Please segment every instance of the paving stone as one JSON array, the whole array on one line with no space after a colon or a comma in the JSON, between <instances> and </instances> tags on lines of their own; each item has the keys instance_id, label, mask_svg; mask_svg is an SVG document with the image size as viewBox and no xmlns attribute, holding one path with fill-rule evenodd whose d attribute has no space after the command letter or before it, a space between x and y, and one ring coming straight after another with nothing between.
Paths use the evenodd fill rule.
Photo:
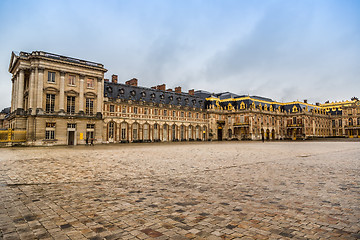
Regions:
<instances>
[{"instance_id":1,"label":"paving stone","mask_svg":"<svg viewBox=\"0 0 360 240\"><path fill-rule=\"evenodd\" d=\"M358 203L360 175L358 157L360 153L359 142L270 142L265 144L254 142L167 144L140 144L95 146L91 149L83 147L69 147L0 149L0 239L160 239L290 239L359 239L359 212Z\"/></svg>"}]
</instances>

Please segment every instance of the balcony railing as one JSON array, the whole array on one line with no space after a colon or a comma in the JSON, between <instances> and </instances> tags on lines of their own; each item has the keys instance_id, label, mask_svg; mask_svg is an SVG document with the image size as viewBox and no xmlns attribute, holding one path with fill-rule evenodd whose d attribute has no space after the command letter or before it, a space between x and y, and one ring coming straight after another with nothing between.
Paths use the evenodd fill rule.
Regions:
<instances>
[{"instance_id":1,"label":"balcony railing","mask_svg":"<svg viewBox=\"0 0 360 240\"><path fill-rule=\"evenodd\" d=\"M234 126L248 126L249 124L249 122L245 122L241 123L239 122L237 122L232 125Z\"/></svg>"},{"instance_id":2,"label":"balcony railing","mask_svg":"<svg viewBox=\"0 0 360 240\"><path fill-rule=\"evenodd\" d=\"M302 124L287 124L287 127L292 128L301 128L305 126Z\"/></svg>"}]
</instances>

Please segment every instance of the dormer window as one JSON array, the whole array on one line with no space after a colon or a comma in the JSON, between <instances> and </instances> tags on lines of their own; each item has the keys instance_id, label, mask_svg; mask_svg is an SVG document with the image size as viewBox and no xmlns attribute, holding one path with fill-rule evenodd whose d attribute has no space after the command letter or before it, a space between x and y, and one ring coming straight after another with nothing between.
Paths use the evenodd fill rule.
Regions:
<instances>
[{"instance_id":1,"label":"dormer window","mask_svg":"<svg viewBox=\"0 0 360 240\"><path fill-rule=\"evenodd\" d=\"M122 87L120 90L119 88L119 93L122 94L124 94L125 91Z\"/></svg>"},{"instance_id":2,"label":"dormer window","mask_svg":"<svg viewBox=\"0 0 360 240\"><path fill-rule=\"evenodd\" d=\"M136 91L134 90L133 90L130 92L131 96L135 96L136 95Z\"/></svg>"}]
</instances>

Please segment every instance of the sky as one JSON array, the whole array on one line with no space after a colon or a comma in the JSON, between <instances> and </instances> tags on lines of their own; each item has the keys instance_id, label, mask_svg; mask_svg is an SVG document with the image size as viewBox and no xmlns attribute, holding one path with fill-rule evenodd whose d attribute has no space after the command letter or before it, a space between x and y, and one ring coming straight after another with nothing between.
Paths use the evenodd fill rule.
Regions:
<instances>
[{"instance_id":1,"label":"sky","mask_svg":"<svg viewBox=\"0 0 360 240\"><path fill-rule=\"evenodd\" d=\"M271 98L276 101L284 102L308 99L308 103L349 100L352 96L360 97L360 1L356 0L180 0L119 0L115 1L77 0L50 1L46 0L0 0L0 109L10 106L11 92L11 75L8 71L9 64L12 51L44 51L101 63L108 69L105 78L111 78L112 73L118 75L120 83L135 77L141 86L148 87L165 83L168 89L180 86L185 93L190 89L201 90L218 93L228 91L238 94L255 95Z\"/></svg>"}]
</instances>

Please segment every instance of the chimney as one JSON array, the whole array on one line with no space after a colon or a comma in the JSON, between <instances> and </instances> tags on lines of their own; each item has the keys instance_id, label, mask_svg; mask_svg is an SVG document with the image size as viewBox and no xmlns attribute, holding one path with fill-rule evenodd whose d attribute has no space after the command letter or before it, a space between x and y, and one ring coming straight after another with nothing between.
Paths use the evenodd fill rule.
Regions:
<instances>
[{"instance_id":1,"label":"chimney","mask_svg":"<svg viewBox=\"0 0 360 240\"><path fill-rule=\"evenodd\" d=\"M104 79L105 82L109 82L109 79Z\"/></svg>"},{"instance_id":2,"label":"chimney","mask_svg":"<svg viewBox=\"0 0 360 240\"><path fill-rule=\"evenodd\" d=\"M192 89L188 91L188 94L194 96L194 89Z\"/></svg>"},{"instance_id":3,"label":"chimney","mask_svg":"<svg viewBox=\"0 0 360 240\"><path fill-rule=\"evenodd\" d=\"M167 89L166 91L172 92L172 89Z\"/></svg>"},{"instance_id":4,"label":"chimney","mask_svg":"<svg viewBox=\"0 0 360 240\"><path fill-rule=\"evenodd\" d=\"M156 86L152 86L151 89L157 89L157 87Z\"/></svg>"},{"instance_id":5,"label":"chimney","mask_svg":"<svg viewBox=\"0 0 360 240\"><path fill-rule=\"evenodd\" d=\"M320 103L318 102L317 101L316 106L320 106Z\"/></svg>"},{"instance_id":6,"label":"chimney","mask_svg":"<svg viewBox=\"0 0 360 240\"><path fill-rule=\"evenodd\" d=\"M307 103L307 99L306 100L305 98L304 103Z\"/></svg>"},{"instance_id":7,"label":"chimney","mask_svg":"<svg viewBox=\"0 0 360 240\"><path fill-rule=\"evenodd\" d=\"M112 81L113 83L117 83L118 81L118 76L113 74L112 77Z\"/></svg>"},{"instance_id":8,"label":"chimney","mask_svg":"<svg viewBox=\"0 0 360 240\"><path fill-rule=\"evenodd\" d=\"M179 86L177 87L175 87L175 92L177 93L181 93L181 87Z\"/></svg>"},{"instance_id":9,"label":"chimney","mask_svg":"<svg viewBox=\"0 0 360 240\"><path fill-rule=\"evenodd\" d=\"M126 85L134 86L138 86L138 79L134 78L132 78L132 79L125 82Z\"/></svg>"},{"instance_id":10,"label":"chimney","mask_svg":"<svg viewBox=\"0 0 360 240\"><path fill-rule=\"evenodd\" d=\"M164 84L160 85L158 85L157 88L159 90L165 91L166 87L166 85Z\"/></svg>"}]
</instances>

